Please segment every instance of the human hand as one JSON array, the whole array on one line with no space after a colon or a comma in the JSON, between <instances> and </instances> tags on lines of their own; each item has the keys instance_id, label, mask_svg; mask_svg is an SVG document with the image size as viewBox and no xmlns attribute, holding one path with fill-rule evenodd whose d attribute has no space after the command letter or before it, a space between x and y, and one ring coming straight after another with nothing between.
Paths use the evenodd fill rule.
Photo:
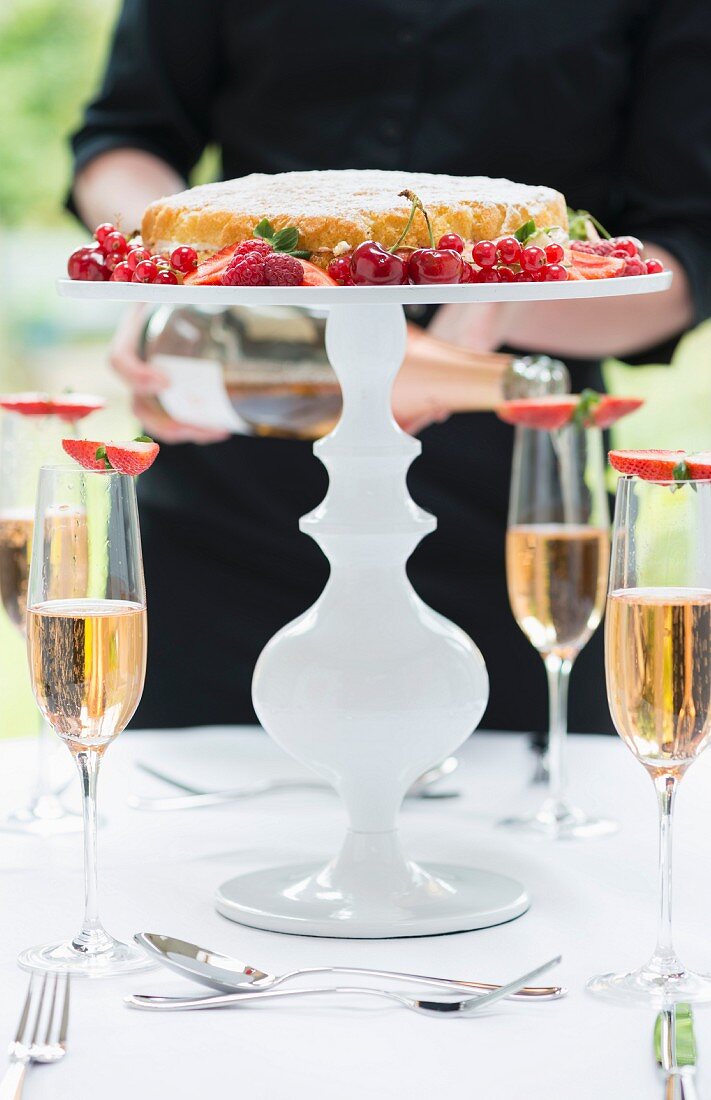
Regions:
<instances>
[{"instance_id":1,"label":"human hand","mask_svg":"<svg viewBox=\"0 0 711 1100\"><path fill-rule=\"evenodd\" d=\"M167 376L153 365L140 358L137 350L147 311L145 306L138 306L126 312L118 327L110 349L109 363L130 389L133 395L132 407L135 414L148 434L163 443L187 443L209 444L223 441L229 437L229 433L176 421L165 412L157 397L170 384Z\"/></svg>"}]
</instances>

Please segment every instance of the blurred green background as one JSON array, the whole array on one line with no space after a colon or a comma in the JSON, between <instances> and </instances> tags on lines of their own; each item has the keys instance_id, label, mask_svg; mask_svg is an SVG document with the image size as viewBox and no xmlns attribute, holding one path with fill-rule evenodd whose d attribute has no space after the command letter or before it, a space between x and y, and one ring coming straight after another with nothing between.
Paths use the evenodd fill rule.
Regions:
<instances>
[{"instance_id":1,"label":"blurred green background","mask_svg":"<svg viewBox=\"0 0 711 1100\"><path fill-rule=\"evenodd\" d=\"M0 7L0 98L3 120L0 130L0 353L0 389L59 391L68 388L106 395L109 407L89 420L92 435L123 438L134 429L126 394L107 367L107 347L120 307L59 300L54 291L54 278L63 273L67 254L87 236L62 209L70 172L66 136L78 122L81 107L92 91L101 72L108 36L118 8L118 0L2 0ZM681 447L711 449L711 322L684 338L672 368L655 366L633 370L618 362L606 364L606 379L611 391L646 396L649 405L620 427L615 443L625 446ZM38 718L28 687L23 642L0 612L0 736L17 736L34 730ZM208 178L212 162L208 157L197 170L196 178Z\"/></svg>"}]
</instances>

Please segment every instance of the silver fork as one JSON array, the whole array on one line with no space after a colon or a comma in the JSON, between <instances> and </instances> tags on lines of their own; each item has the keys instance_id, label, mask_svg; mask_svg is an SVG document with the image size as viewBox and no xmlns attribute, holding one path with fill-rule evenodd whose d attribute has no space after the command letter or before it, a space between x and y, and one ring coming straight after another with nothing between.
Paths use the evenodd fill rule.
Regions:
<instances>
[{"instance_id":1,"label":"silver fork","mask_svg":"<svg viewBox=\"0 0 711 1100\"><path fill-rule=\"evenodd\" d=\"M10 1065L0 1085L0 1100L21 1100L26 1071L31 1062L50 1063L59 1061L66 1054L66 1042L68 1023L70 978L66 976L63 983L59 974L50 975L45 974L42 980L32 1031L28 1040L33 1002L33 979L31 978L15 1038L9 1048ZM43 1011L48 990L51 985L50 1007L46 1015L46 1027L43 1040L40 1039ZM63 994L58 993L63 984Z\"/></svg>"},{"instance_id":2,"label":"silver fork","mask_svg":"<svg viewBox=\"0 0 711 1100\"><path fill-rule=\"evenodd\" d=\"M481 1009L515 993L561 961L561 956L557 956L544 964L493 991L478 996L449 1001L420 999L391 991L367 987L326 987L285 990L268 990L254 993L248 992L190 998L135 994L124 999L127 1006L140 1009L155 1010L178 1010L205 1009L239 1005L253 1001L268 1000L293 996L321 995L325 994L370 995L389 999L408 1009L428 1015L453 1014L473 1016Z\"/></svg>"}]
</instances>

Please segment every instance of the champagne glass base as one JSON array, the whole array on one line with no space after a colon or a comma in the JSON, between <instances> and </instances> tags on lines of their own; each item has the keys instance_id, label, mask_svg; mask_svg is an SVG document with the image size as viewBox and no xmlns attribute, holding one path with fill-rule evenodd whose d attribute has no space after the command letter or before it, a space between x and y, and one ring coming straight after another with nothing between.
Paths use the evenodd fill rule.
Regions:
<instances>
[{"instance_id":1,"label":"champagne glass base","mask_svg":"<svg viewBox=\"0 0 711 1100\"><path fill-rule=\"evenodd\" d=\"M711 1001L711 976L698 974L694 972L682 969L677 973L664 975L646 966L627 973L601 975L591 979L585 989L594 994L619 1003L666 1005L677 1002L687 1002L700 1003Z\"/></svg>"},{"instance_id":2,"label":"champagne glass base","mask_svg":"<svg viewBox=\"0 0 711 1100\"><path fill-rule=\"evenodd\" d=\"M98 978L115 976L140 970L151 968L155 965L141 948L115 940L107 935L104 946L100 951L88 952L79 950L70 942L57 943L33 947L21 952L18 958L18 965L25 970L35 972L55 972L66 973L74 977Z\"/></svg>"},{"instance_id":3,"label":"champagne glass base","mask_svg":"<svg viewBox=\"0 0 711 1100\"><path fill-rule=\"evenodd\" d=\"M612 834L618 830L618 823L612 820L590 816L580 809L571 805L566 801L551 798L546 800L537 812L531 814L506 818L499 824L527 832L545 836L551 839L581 839Z\"/></svg>"},{"instance_id":4,"label":"champagne glass base","mask_svg":"<svg viewBox=\"0 0 711 1100\"><path fill-rule=\"evenodd\" d=\"M26 806L13 810L0 825L0 830L25 833L44 836L81 832L83 827L82 816L67 809L56 793L38 795Z\"/></svg>"}]
</instances>

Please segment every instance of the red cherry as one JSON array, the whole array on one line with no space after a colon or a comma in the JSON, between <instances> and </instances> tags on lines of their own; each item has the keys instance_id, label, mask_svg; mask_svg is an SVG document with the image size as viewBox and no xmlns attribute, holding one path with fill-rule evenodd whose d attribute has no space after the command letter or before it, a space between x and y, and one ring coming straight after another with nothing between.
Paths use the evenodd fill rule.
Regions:
<instances>
[{"instance_id":1,"label":"red cherry","mask_svg":"<svg viewBox=\"0 0 711 1100\"><path fill-rule=\"evenodd\" d=\"M566 281L568 278L568 270L560 264L556 263L549 263L541 269L544 281Z\"/></svg>"},{"instance_id":2,"label":"red cherry","mask_svg":"<svg viewBox=\"0 0 711 1100\"><path fill-rule=\"evenodd\" d=\"M642 275L647 273L645 262L637 256L633 258L628 259L622 272L623 276L633 276Z\"/></svg>"},{"instance_id":3,"label":"red cherry","mask_svg":"<svg viewBox=\"0 0 711 1100\"><path fill-rule=\"evenodd\" d=\"M477 283L496 283L500 282L500 278L498 269L491 267L483 267L478 273L476 279Z\"/></svg>"},{"instance_id":4,"label":"red cherry","mask_svg":"<svg viewBox=\"0 0 711 1100\"><path fill-rule=\"evenodd\" d=\"M350 259L346 256L335 257L329 264L327 271L328 275L337 282L345 285L352 284Z\"/></svg>"},{"instance_id":5,"label":"red cherry","mask_svg":"<svg viewBox=\"0 0 711 1100\"><path fill-rule=\"evenodd\" d=\"M172 267L183 274L187 274L196 269L198 262L197 252L192 248L188 246L179 246L170 254L170 263Z\"/></svg>"},{"instance_id":6,"label":"red cherry","mask_svg":"<svg viewBox=\"0 0 711 1100\"><path fill-rule=\"evenodd\" d=\"M110 223L102 223L95 230L94 236L99 245L102 245L108 235L117 232L116 227Z\"/></svg>"},{"instance_id":7,"label":"red cherry","mask_svg":"<svg viewBox=\"0 0 711 1100\"><path fill-rule=\"evenodd\" d=\"M621 258L621 253L634 259L638 254L638 242L630 238L621 237L614 239L614 249L611 254L616 257Z\"/></svg>"},{"instance_id":8,"label":"red cherry","mask_svg":"<svg viewBox=\"0 0 711 1100\"><path fill-rule=\"evenodd\" d=\"M128 282L132 281L133 272L126 261L120 261L115 266L111 275L111 281L117 281Z\"/></svg>"},{"instance_id":9,"label":"red cherry","mask_svg":"<svg viewBox=\"0 0 711 1100\"><path fill-rule=\"evenodd\" d=\"M501 262L505 264L510 264L519 263L521 251L521 243L514 237L505 237L498 241L496 248L498 257Z\"/></svg>"},{"instance_id":10,"label":"red cherry","mask_svg":"<svg viewBox=\"0 0 711 1100\"><path fill-rule=\"evenodd\" d=\"M166 267L159 270L158 271L153 281L156 284L170 284L174 285L178 283L178 279L175 273Z\"/></svg>"},{"instance_id":11,"label":"red cherry","mask_svg":"<svg viewBox=\"0 0 711 1100\"><path fill-rule=\"evenodd\" d=\"M452 250L462 254L464 249L464 241L459 234L451 233L447 233L441 236L437 244L437 249Z\"/></svg>"},{"instance_id":12,"label":"red cherry","mask_svg":"<svg viewBox=\"0 0 711 1100\"><path fill-rule=\"evenodd\" d=\"M664 271L663 262L656 258L651 258L646 261L646 270L647 274L656 274Z\"/></svg>"},{"instance_id":13,"label":"red cherry","mask_svg":"<svg viewBox=\"0 0 711 1100\"><path fill-rule=\"evenodd\" d=\"M460 282L464 262L458 252L450 249L417 249L412 254L409 261L408 272L411 282L417 285L426 284L444 284Z\"/></svg>"},{"instance_id":14,"label":"red cherry","mask_svg":"<svg viewBox=\"0 0 711 1100\"><path fill-rule=\"evenodd\" d=\"M490 268L496 263L497 255L497 247L492 241L479 241L473 247L472 253L474 261L482 268Z\"/></svg>"},{"instance_id":15,"label":"red cherry","mask_svg":"<svg viewBox=\"0 0 711 1100\"><path fill-rule=\"evenodd\" d=\"M546 261L546 255L542 248L533 245L523 248L521 252L520 263L523 270L532 273L545 265Z\"/></svg>"},{"instance_id":16,"label":"red cherry","mask_svg":"<svg viewBox=\"0 0 711 1100\"><path fill-rule=\"evenodd\" d=\"M553 265L560 264L564 256L564 251L560 244L554 242L545 247L544 251L545 253L547 263Z\"/></svg>"},{"instance_id":17,"label":"red cherry","mask_svg":"<svg viewBox=\"0 0 711 1100\"><path fill-rule=\"evenodd\" d=\"M128 251L128 245L124 235L116 231L106 234L101 244L101 250L105 255L114 254L122 256Z\"/></svg>"},{"instance_id":18,"label":"red cherry","mask_svg":"<svg viewBox=\"0 0 711 1100\"><path fill-rule=\"evenodd\" d=\"M137 263L134 269L132 281L142 283L153 283L158 273L158 267L151 259L145 259Z\"/></svg>"},{"instance_id":19,"label":"red cherry","mask_svg":"<svg viewBox=\"0 0 711 1100\"><path fill-rule=\"evenodd\" d=\"M407 282L407 267L403 258L387 251L374 241L366 241L356 247L351 256L350 265L351 277L356 285L401 285Z\"/></svg>"},{"instance_id":20,"label":"red cherry","mask_svg":"<svg viewBox=\"0 0 711 1100\"><path fill-rule=\"evenodd\" d=\"M126 257L126 261L133 272L136 268L139 262L151 260L151 256L148 250L140 246L130 250Z\"/></svg>"},{"instance_id":21,"label":"red cherry","mask_svg":"<svg viewBox=\"0 0 711 1100\"><path fill-rule=\"evenodd\" d=\"M498 272L500 282L513 282L515 279L515 273L510 267L502 266L496 269Z\"/></svg>"},{"instance_id":22,"label":"red cherry","mask_svg":"<svg viewBox=\"0 0 711 1100\"><path fill-rule=\"evenodd\" d=\"M104 264L104 258L102 254L91 247L83 247L76 250L70 255L67 266L68 275L72 280L91 281L106 281L110 274Z\"/></svg>"}]
</instances>

